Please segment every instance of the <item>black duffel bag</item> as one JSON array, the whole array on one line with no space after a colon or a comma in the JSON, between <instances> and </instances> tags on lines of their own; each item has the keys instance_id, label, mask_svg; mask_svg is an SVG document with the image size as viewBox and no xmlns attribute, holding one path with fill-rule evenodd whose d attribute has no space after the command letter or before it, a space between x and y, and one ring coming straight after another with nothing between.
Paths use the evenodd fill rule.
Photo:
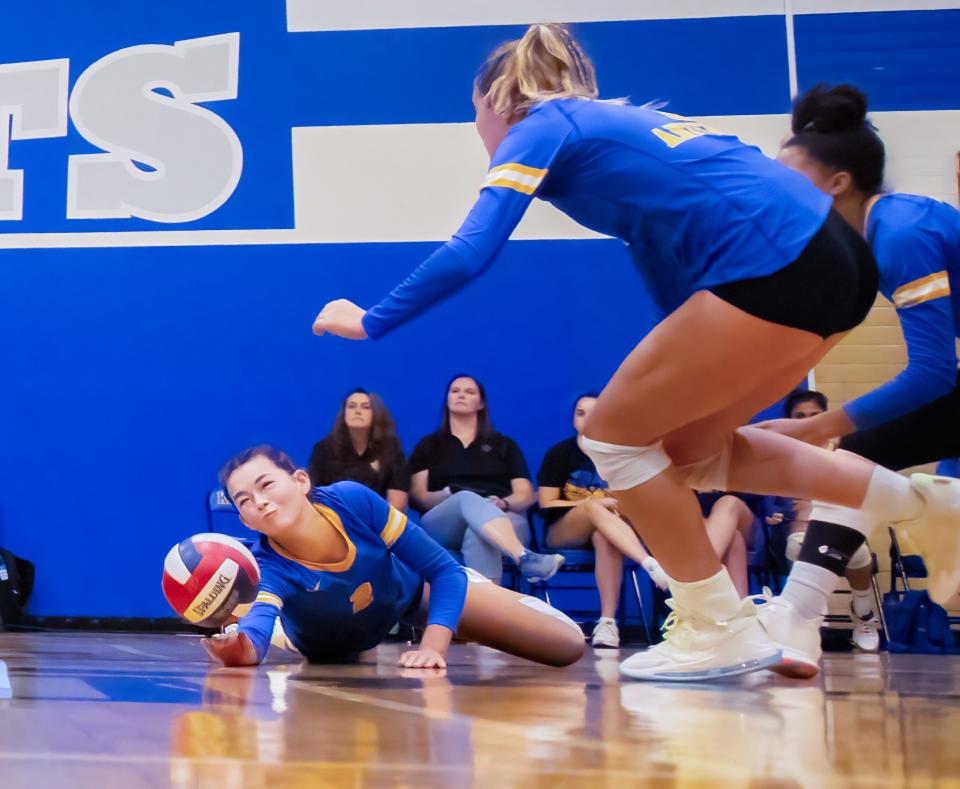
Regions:
<instances>
[{"instance_id":1,"label":"black duffel bag","mask_svg":"<svg viewBox=\"0 0 960 789\"><path fill-rule=\"evenodd\" d=\"M35 575L35 567L33 563L27 560L17 557L6 549L0 547L0 630L3 626L20 624L23 620L25 606L33 588Z\"/></svg>"}]
</instances>

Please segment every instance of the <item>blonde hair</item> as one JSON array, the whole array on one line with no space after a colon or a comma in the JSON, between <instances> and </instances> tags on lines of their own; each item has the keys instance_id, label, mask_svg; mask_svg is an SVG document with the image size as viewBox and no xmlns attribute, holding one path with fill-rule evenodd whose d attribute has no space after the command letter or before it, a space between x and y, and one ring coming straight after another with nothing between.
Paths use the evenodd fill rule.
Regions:
<instances>
[{"instance_id":1,"label":"blonde hair","mask_svg":"<svg viewBox=\"0 0 960 789\"><path fill-rule=\"evenodd\" d=\"M599 96L594 66L565 25L555 24L536 24L529 27L522 38L502 45L491 54L479 71L475 86L480 97L488 102L494 111L512 120L522 118L533 105L546 100L576 97L593 99Z\"/></svg>"}]
</instances>

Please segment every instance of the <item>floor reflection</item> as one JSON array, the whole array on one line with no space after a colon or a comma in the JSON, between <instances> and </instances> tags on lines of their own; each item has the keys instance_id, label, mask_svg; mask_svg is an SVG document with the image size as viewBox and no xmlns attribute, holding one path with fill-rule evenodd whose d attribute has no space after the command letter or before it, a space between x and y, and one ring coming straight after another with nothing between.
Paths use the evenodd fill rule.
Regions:
<instances>
[{"instance_id":1,"label":"floor reflection","mask_svg":"<svg viewBox=\"0 0 960 789\"><path fill-rule=\"evenodd\" d=\"M952 742L960 721L960 659L952 657L828 655L821 680L794 683L772 674L755 674L722 683L682 686L621 681L617 666L629 651L592 653L567 670L547 669L474 646L455 646L448 669L426 672L396 667L400 646L386 645L349 666L272 662L255 669L213 668L192 639L156 636L0 634L0 785L124 786L377 786L382 785L531 787L720 786L946 785L960 778L960 750ZM13 698L2 699L4 674L8 672Z\"/></svg>"}]
</instances>

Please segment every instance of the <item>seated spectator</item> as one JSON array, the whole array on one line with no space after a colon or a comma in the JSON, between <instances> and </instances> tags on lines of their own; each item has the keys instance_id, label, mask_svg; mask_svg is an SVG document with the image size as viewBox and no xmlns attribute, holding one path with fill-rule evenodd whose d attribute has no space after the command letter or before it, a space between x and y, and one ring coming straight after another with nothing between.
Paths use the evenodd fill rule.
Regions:
<instances>
[{"instance_id":1,"label":"seated spectator","mask_svg":"<svg viewBox=\"0 0 960 789\"><path fill-rule=\"evenodd\" d=\"M876 652L880 648L879 625L875 610L875 598L871 587L872 573L872 557L868 546L864 544L855 552L848 565L845 574L852 593L851 618L854 626L852 638L853 644L865 652ZM827 398L820 392L809 390L800 390L792 393L785 402L785 413L787 417L795 419L809 418L826 412L828 408ZM811 501L798 500L794 503L796 516L787 545L787 558L793 561L797 558L810 515ZM835 449L837 442L833 442L827 449Z\"/></svg>"},{"instance_id":2,"label":"seated spectator","mask_svg":"<svg viewBox=\"0 0 960 789\"><path fill-rule=\"evenodd\" d=\"M525 514L535 498L526 462L517 444L510 438L494 431L489 415L485 388L472 376L458 375L447 386L441 426L437 431L421 439L410 457L411 493L415 506L423 513L421 524L425 531L445 548L463 552L464 564L498 584L502 575L502 556L507 555L516 562L524 578L531 582L546 580L553 576L563 562L561 555L532 553L524 547L529 541L529 528Z\"/></svg>"},{"instance_id":3,"label":"seated spectator","mask_svg":"<svg viewBox=\"0 0 960 789\"><path fill-rule=\"evenodd\" d=\"M343 401L330 433L313 447L308 466L308 474L314 487L320 487L346 480L356 481L370 488L401 512L407 508L410 480L403 451L397 437L394 421L380 397L360 387L350 392Z\"/></svg>"},{"instance_id":4,"label":"seated spectator","mask_svg":"<svg viewBox=\"0 0 960 789\"><path fill-rule=\"evenodd\" d=\"M748 593L747 552L754 540L753 531L756 517L765 517L767 524L772 526L781 523L784 518L782 512L760 513L763 497L748 494L727 492L729 493L697 493L705 521L706 530L712 546L731 576L738 593L744 598Z\"/></svg>"},{"instance_id":5,"label":"seated spectator","mask_svg":"<svg viewBox=\"0 0 960 789\"><path fill-rule=\"evenodd\" d=\"M545 455L538 476L540 510L546 530L546 544L551 548L593 548L595 552L595 575L600 598L601 614L591 636L592 646L615 648L620 646L616 615L623 575L623 556L627 556L642 566L661 589L667 589L668 579L654 558L650 556L629 524L620 515L617 501L607 493L607 484L598 476L594 463L579 447L578 440L586 420L595 403L597 394L589 393L578 398L574 407L573 424L576 434L552 446Z\"/></svg>"}]
</instances>

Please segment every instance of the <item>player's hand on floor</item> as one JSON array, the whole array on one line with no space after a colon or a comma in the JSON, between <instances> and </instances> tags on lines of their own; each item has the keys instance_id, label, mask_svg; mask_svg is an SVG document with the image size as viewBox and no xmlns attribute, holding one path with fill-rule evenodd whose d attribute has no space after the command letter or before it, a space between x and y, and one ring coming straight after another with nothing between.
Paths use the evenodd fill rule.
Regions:
<instances>
[{"instance_id":1,"label":"player's hand on floor","mask_svg":"<svg viewBox=\"0 0 960 789\"><path fill-rule=\"evenodd\" d=\"M340 299L328 303L317 316L313 324L313 333L318 336L327 333L349 339L361 340L368 338L362 323L362 319L366 311L346 299Z\"/></svg>"},{"instance_id":2,"label":"player's hand on floor","mask_svg":"<svg viewBox=\"0 0 960 789\"><path fill-rule=\"evenodd\" d=\"M257 654L253 644L246 635L238 631L234 631L226 634L218 634L202 639L201 644L212 659L226 666L246 666L258 664Z\"/></svg>"},{"instance_id":3,"label":"player's hand on floor","mask_svg":"<svg viewBox=\"0 0 960 789\"><path fill-rule=\"evenodd\" d=\"M446 668L446 662L444 657L438 652L429 648L421 648L421 649L409 651L402 654L398 662L400 666L408 668Z\"/></svg>"}]
</instances>

